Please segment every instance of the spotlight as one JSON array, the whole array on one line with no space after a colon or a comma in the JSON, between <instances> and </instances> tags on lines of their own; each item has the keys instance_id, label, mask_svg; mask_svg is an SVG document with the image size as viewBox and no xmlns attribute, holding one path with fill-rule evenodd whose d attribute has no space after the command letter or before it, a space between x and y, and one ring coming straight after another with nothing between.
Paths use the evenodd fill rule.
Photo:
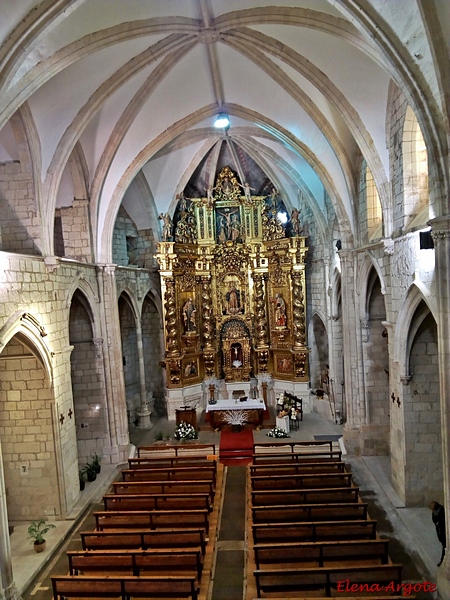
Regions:
<instances>
[{"instance_id":1,"label":"spotlight","mask_svg":"<svg viewBox=\"0 0 450 600\"><path fill-rule=\"evenodd\" d=\"M220 113L214 122L214 127L219 128L225 128L229 127L230 123L229 117L225 114L224 113Z\"/></svg>"},{"instance_id":2,"label":"spotlight","mask_svg":"<svg viewBox=\"0 0 450 600\"><path fill-rule=\"evenodd\" d=\"M287 223L288 217L286 213L287 212L281 211L277 213L277 217L278 219L283 225Z\"/></svg>"}]
</instances>

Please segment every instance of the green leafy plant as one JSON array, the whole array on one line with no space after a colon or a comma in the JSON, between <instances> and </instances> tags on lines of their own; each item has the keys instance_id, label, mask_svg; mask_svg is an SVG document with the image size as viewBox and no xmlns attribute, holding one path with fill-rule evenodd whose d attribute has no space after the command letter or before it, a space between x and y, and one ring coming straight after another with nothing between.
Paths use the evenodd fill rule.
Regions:
<instances>
[{"instance_id":1,"label":"green leafy plant","mask_svg":"<svg viewBox=\"0 0 450 600\"><path fill-rule=\"evenodd\" d=\"M28 534L32 541L37 544L41 544L45 542L44 535L50 530L57 527L53 524L47 523L47 521L42 517L38 520L32 521L28 528Z\"/></svg>"},{"instance_id":2,"label":"green leafy plant","mask_svg":"<svg viewBox=\"0 0 450 600\"><path fill-rule=\"evenodd\" d=\"M154 440L155 441L162 441L163 439L163 435L161 431L160 431L155 435Z\"/></svg>"},{"instance_id":3,"label":"green leafy plant","mask_svg":"<svg viewBox=\"0 0 450 600\"><path fill-rule=\"evenodd\" d=\"M94 453L91 460L91 464L96 471L97 474L100 473L101 469L101 458L98 454Z\"/></svg>"},{"instance_id":4,"label":"green leafy plant","mask_svg":"<svg viewBox=\"0 0 450 600\"><path fill-rule=\"evenodd\" d=\"M87 463L84 468L85 473L86 471L87 480L91 482L96 480L97 472L96 468L93 463Z\"/></svg>"}]
</instances>

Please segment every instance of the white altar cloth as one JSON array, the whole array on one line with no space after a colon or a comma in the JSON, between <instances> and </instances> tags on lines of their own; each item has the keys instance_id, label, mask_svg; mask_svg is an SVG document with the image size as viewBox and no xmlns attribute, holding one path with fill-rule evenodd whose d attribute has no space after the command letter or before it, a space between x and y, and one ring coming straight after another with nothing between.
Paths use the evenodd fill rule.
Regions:
<instances>
[{"instance_id":1,"label":"white altar cloth","mask_svg":"<svg viewBox=\"0 0 450 600\"><path fill-rule=\"evenodd\" d=\"M266 408L265 404L263 399L250 399L250 398L245 401L241 402L238 400L237 402L228 400L218 400L216 404L208 404L206 408L206 412L221 410L221 411L232 410L265 410Z\"/></svg>"}]
</instances>

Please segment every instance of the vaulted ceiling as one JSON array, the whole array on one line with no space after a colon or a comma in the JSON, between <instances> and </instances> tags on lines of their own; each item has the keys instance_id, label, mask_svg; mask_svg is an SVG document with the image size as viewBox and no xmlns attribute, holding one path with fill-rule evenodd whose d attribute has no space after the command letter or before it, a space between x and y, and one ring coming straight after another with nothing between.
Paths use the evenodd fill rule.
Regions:
<instances>
[{"instance_id":1,"label":"vaulted ceiling","mask_svg":"<svg viewBox=\"0 0 450 600\"><path fill-rule=\"evenodd\" d=\"M385 216L392 205L386 125L388 98L393 85L400 86L417 114L428 148L437 156L445 156L447 145L448 46L450 17L449 2L413 0L46 0L2 0L0 26L0 161L19 160L20 149L14 129L14 115L20 114L33 152L39 208L51 231L55 207L67 205L82 193L89 199L98 260L110 260L112 227L121 202L140 228L158 227L157 213L175 210L175 195L187 187L200 192L213 182L217 168L226 161L241 179L260 191L272 184L280 190L287 207L298 206L299 195L310 204L323 229L328 225L323 200L331 198L344 239L351 240L354 231L358 154L362 154L372 172ZM229 130L215 130L213 120L220 111L230 115Z\"/></svg>"}]
</instances>

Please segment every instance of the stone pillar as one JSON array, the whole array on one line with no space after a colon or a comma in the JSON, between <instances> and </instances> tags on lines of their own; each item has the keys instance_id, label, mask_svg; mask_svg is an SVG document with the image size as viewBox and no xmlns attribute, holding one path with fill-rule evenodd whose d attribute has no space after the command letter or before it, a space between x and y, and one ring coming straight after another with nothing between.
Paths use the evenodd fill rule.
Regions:
<instances>
[{"instance_id":1,"label":"stone pillar","mask_svg":"<svg viewBox=\"0 0 450 600\"><path fill-rule=\"evenodd\" d=\"M360 392L363 388L361 356L361 331L359 325L359 312L357 306L357 291L355 287L357 262L357 254L350 251L340 250L339 255L341 260L342 298L342 317L343 339L346 423L344 429L344 440L346 447L350 453L360 454L361 442L361 428L365 421L365 414L364 395Z\"/></svg>"},{"instance_id":2,"label":"stone pillar","mask_svg":"<svg viewBox=\"0 0 450 600\"><path fill-rule=\"evenodd\" d=\"M104 360L105 378L111 446L109 450L105 448L104 455L110 454L110 462L115 463L127 460L128 456L129 439L125 392L123 377L122 356L117 294L115 274L116 265L103 265L98 267L98 277L101 302L101 321L103 338L106 342L103 355Z\"/></svg>"},{"instance_id":3,"label":"stone pillar","mask_svg":"<svg viewBox=\"0 0 450 600\"><path fill-rule=\"evenodd\" d=\"M147 405L146 379L145 374L145 366L142 335L142 329L140 320L137 320L136 325L137 347L139 368L140 390L140 406L138 414L139 420L139 428L149 429L152 427L151 418L151 412Z\"/></svg>"},{"instance_id":4,"label":"stone pillar","mask_svg":"<svg viewBox=\"0 0 450 600\"><path fill-rule=\"evenodd\" d=\"M438 311L437 327L438 331L438 351L440 390L441 424L442 445L444 506L446 514L446 528L447 540L450 540L450 420L450 372L449 368L450 360L450 216L435 219L430 222L435 249L435 262L436 296ZM448 549L443 564L437 571L437 586L440 599L450 598L450 553Z\"/></svg>"},{"instance_id":5,"label":"stone pillar","mask_svg":"<svg viewBox=\"0 0 450 600\"><path fill-rule=\"evenodd\" d=\"M8 522L7 511L6 494L3 469L3 461L0 442L0 600L21 600L21 597L17 590L13 580L11 553Z\"/></svg>"}]
</instances>

